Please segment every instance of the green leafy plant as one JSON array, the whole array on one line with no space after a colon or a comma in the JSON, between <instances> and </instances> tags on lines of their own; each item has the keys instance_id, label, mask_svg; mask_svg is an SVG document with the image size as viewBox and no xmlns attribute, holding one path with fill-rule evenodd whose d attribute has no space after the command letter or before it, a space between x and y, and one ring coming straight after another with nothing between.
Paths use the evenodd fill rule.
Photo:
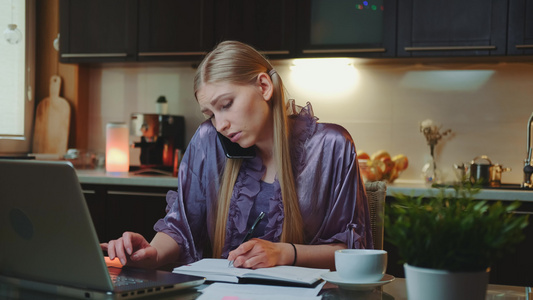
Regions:
<instances>
[{"instance_id":1,"label":"green leafy plant","mask_svg":"<svg viewBox=\"0 0 533 300\"><path fill-rule=\"evenodd\" d=\"M508 253L512 253L517 245L525 238L522 230L528 225L528 215L517 215L513 213L521 204L517 201L505 206L501 201L491 202L480 200L475 200L474 195L480 191L472 186L456 186L453 191L441 189L431 197L417 197L402 195L396 195L396 203L386 207L385 222L385 237L389 242L397 247L399 252L400 262L419 267L455 271L481 271L490 267L493 262Z\"/></svg>"}]
</instances>

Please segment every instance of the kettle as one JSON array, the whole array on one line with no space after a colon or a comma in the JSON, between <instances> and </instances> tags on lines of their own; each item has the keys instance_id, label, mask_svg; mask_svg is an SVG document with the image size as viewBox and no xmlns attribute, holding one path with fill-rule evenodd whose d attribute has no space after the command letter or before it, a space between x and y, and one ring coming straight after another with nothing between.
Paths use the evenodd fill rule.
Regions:
<instances>
[{"instance_id":1,"label":"kettle","mask_svg":"<svg viewBox=\"0 0 533 300\"><path fill-rule=\"evenodd\" d=\"M491 160L485 155L481 155L473 159L470 164L470 182L473 184L477 183L483 186L489 186L496 187L501 185L501 176L502 172L509 171L512 169L508 168L504 168L499 164L492 164ZM484 164L479 162L484 160Z\"/></svg>"}]
</instances>

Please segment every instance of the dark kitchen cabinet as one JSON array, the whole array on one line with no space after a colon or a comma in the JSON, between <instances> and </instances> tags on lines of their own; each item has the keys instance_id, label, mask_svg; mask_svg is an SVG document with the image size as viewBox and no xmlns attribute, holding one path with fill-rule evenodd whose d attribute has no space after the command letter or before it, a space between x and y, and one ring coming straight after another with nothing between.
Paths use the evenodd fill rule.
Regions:
<instances>
[{"instance_id":1,"label":"dark kitchen cabinet","mask_svg":"<svg viewBox=\"0 0 533 300\"><path fill-rule=\"evenodd\" d=\"M107 241L110 239L106 231L106 209L105 194L106 192L104 186L92 185L82 185L82 190L96 231L100 242Z\"/></svg>"},{"instance_id":2,"label":"dark kitchen cabinet","mask_svg":"<svg viewBox=\"0 0 533 300\"><path fill-rule=\"evenodd\" d=\"M533 272L530 271L533 269L533 259L531 259L531 252L533 248L533 203L529 202L523 201L521 205L517 210L516 213L529 215L529 225L524 229L525 239L517 247L514 253L510 254L495 262L494 266L491 266L490 283L494 283L508 285L529 286L533 285Z\"/></svg>"},{"instance_id":3,"label":"dark kitchen cabinet","mask_svg":"<svg viewBox=\"0 0 533 300\"><path fill-rule=\"evenodd\" d=\"M96 0L87 1L65 0L60 0L60 62L72 63L150 61L163 61L199 59L214 46L213 33L213 0L200 0L196 1L182 0L118 0L114 1Z\"/></svg>"},{"instance_id":4,"label":"dark kitchen cabinet","mask_svg":"<svg viewBox=\"0 0 533 300\"><path fill-rule=\"evenodd\" d=\"M133 231L141 234L150 242L155 234L153 227L157 220L165 216L166 200L166 194L169 189L164 189L140 187L130 187L126 188L117 186L107 188L107 212L109 216L108 221L109 222L108 233L111 237L120 237L124 231Z\"/></svg>"},{"instance_id":5,"label":"dark kitchen cabinet","mask_svg":"<svg viewBox=\"0 0 533 300\"><path fill-rule=\"evenodd\" d=\"M296 21L295 17L296 1L290 0L271 0L267 1L259 0L217 0L215 3L215 38L217 43L226 40L236 40L250 44L267 56L271 58L280 58L289 57L294 54L295 40Z\"/></svg>"},{"instance_id":6,"label":"dark kitchen cabinet","mask_svg":"<svg viewBox=\"0 0 533 300\"><path fill-rule=\"evenodd\" d=\"M132 231L142 234L149 242L155 234L153 226L159 219L165 216L166 200L166 194L171 188L140 186L106 185L94 184L82 184L83 192L100 242L106 242L112 239L118 238L126 231Z\"/></svg>"},{"instance_id":7,"label":"dark kitchen cabinet","mask_svg":"<svg viewBox=\"0 0 533 300\"><path fill-rule=\"evenodd\" d=\"M509 0L509 27L508 32L507 55L533 55L533 0Z\"/></svg>"},{"instance_id":8,"label":"dark kitchen cabinet","mask_svg":"<svg viewBox=\"0 0 533 300\"><path fill-rule=\"evenodd\" d=\"M116 0L112 1L100 0L83 1L69 0L60 0L60 61L64 63L102 62L136 61L137 27L137 2L129 0Z\"/></svg>"},{"instance_id":9,"label":"dark kitchen cabinet","mask_svg":"<svg viewBox=\"0 0 533 300\"><path fill-rule=\"evenodd\" d=\"M398 2L397 45L397 55L401 57L446 56L506 55L507 20L508 0L472 0L468 1L458 0L441 1L437 0L402 0Z\"/></svg>"},{"instance_id":10,"label":"dark kitchen cabinet","mask_svg":"<svg viewBox=\"0 0 533 300\"><path fill-rule=\"evenodd\" d=\"M304 57L333 56L378 57L394 57L396 53L396 30L397 0L340 0L336 1L322 0L300 0L298 12L299 26L298 30L299 54Z\"/></svg>"},{"instance_id":11,"label":"dark kitchen cabinet","mask_svg":"<svg viewBox=\"0 0 533 300\"><path fill-rule=\"evenodd\" d=\"M453 0L446 1L434 0L273 0L269 1L253 0L118 0L114 1L94 0L90 1L60 0L60 61L66 63L161 61L198 61L218 43L224 40L238 40L252 45L269 58L330 57L435 57L533 55L533 0L473 0L469 1Z\"/></svg>"},{"instance_id":12,"label":"dark kitchen cabinet","mask_svg":"<svg viewBox=\"0 0 533 300\"><path fill-rule=\"evenodd\" d=\"M212 0L139 0L138 41L138 61L163 60L177 60L194 58L199 59L214 47L213 31L213 7Z\"/></svg>"}]
</instances>

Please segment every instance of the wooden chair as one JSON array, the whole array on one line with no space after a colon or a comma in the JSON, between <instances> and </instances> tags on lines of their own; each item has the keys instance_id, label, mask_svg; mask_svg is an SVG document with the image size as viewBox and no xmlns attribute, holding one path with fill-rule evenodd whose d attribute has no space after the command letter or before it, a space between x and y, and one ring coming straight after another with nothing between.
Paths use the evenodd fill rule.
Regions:
<instances>
[{"instance_id":1,"label":"wooden chair","mask_svg":"<svg viewBox=\"0 0 533 300\"><path fill-rule=\"evenodd\" d=\"M386 191L387 187L385 181L375 181L373 182L366 182L365 186L370 214L371 226L372 236L373 234L374 249L383 249L384 233L384 219L383 219L385 204L386 195Z\"/></svg>"}]
</instances>

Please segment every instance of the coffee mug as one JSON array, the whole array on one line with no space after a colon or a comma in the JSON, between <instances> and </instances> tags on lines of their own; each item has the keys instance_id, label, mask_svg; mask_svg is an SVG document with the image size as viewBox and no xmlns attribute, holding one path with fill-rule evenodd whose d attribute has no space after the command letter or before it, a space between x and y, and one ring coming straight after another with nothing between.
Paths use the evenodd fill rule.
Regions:
<instances>
[{"instance_id":1,"label":"coffee mug","mask_svg":"<svg viewBox=\"0 0 533 300\"><path fill-rule=\"evenodd\" d=\"M340 278L344 280L356 283L367 283L380 281L384 275L387 265L387 252L383 250L369 249L343 249L335 251L335 262L336 270Z\"/></svg>"}]
</instances>

